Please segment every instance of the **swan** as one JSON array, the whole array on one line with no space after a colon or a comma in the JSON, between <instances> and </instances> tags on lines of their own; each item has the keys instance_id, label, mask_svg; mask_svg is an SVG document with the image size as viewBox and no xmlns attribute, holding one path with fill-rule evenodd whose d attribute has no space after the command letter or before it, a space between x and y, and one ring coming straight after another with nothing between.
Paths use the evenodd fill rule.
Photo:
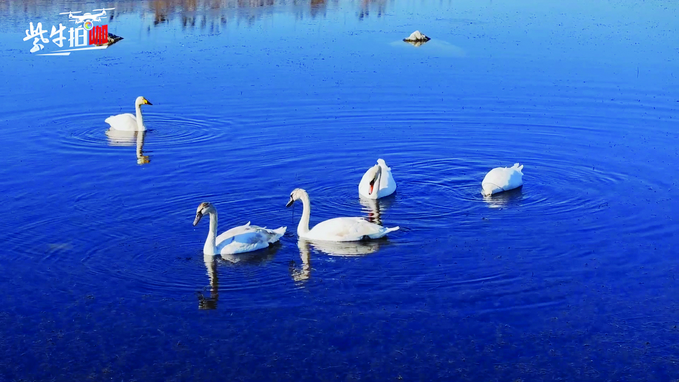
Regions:
<instances>
[{"instance_id":1,"label":"swan","mask_svg":"<svg viewBox=\"0 0 679 382\"><path fill-rule=\"evenodd\" d=\"M358 187L360 196L370 199L377 199L388 196L395 192L396 188L396 184L392 175L391 169L388 167L383 159L378 159L377 164L367 170L360 182Z\"/></svg>"},{"instance_id":2,"label":"swan","mask_svg":"<svg viewBox=\"0 0 679 382\"><path fill-rule=\"evenodd\" d=\"M141 109L141 105L152 105L152 103L142 96L138 96L135 101L136 117L130 113L126 113L108 117L105 122L109 124L113 130L128 131L144 131L146 129L143 123L143 119Z\"/></svg>"},{"instance_id":3,"label":"swan","mask_svg":"<svg viewBox=\"0 0 679 382\"><path fill-rule=\"evenodd\" d=\"M195 219L192 225L196 226L202 217L209 214L210 218L209 232L203 248L203 252L205 256L228 255L253 251L268 247L270 243L276 243L286 231L286 227L281 227L274 230L252 225L248 222L247 224L233 228L217 236L218 215L215 208L210 202L203 202L198 206Z\"/></svg>"},{"instance_id":4,"label":"swan","mask_svg":"<svg viewBox=\"0 0 679 382\"><path fill-rule=\"evenodd\" d=\"M517 163L510 168L504 167L493 168L485 177L482 182L482 195L487 196L505 191L507 191L523 186L523 181L522 179L523 175L522 170L524 166Z\"/></svg>"},{"instance_id":5,"label":"swan","mask_svg":"<svg viewBox=\"0 0 679 382\"><path fill-rule=\"evenodd\" d=\"M362 218L358 217L342 217L330 219L319 223L310 230L309 228L310 212L310 200L307 192L300 187L292 191L291 195L286 207L290 207L297 200L301 200L303 204L303 212L297 229L297 233L300 238L312 240L331 241L357 241L365 239L375 239L383 237L388 233L399 229L399 227L388 228L369 222Z\"/></svg>"}]
</instances>

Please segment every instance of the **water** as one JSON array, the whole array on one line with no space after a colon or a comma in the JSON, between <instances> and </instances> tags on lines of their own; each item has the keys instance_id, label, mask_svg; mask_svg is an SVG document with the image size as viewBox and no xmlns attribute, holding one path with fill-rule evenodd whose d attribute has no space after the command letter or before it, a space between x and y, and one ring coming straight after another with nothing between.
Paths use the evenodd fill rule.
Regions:
<instances>
[{"instance_id":1,"label":"water","mask_svg":"<svg viewBox=\"0 0 679 382\"><path fill-rule=\"evenodd\" d=\"M1 5L0 122L3 259L0 263L0 380L114 380L118 381L233 380L421 380L464 381L631 380L664 381L678 379L677 220L678 101L676 4L672 2L584 1L552 3L527 1L241 2L114 2L108 30L125 38L105 51L75 52L67 57L41 57L29 54L31 43L22 41L29 22L42 20L45 28L67 20L58 12L96 9L104 4L7 1ZM247 256L205 263L201 252L208 224L191 225L198 203L210 200L220 212L220 230L248 222L268 227L289 226L279 246ZM338 245L298 242L295 230L302 208L284 208L291 190L305 187L312 200L312 224L337 216L365 216L402 229L382 241ZM399 188L394 196L373 205L360 203L357 182L378 157L392 167ZM479 185L488 169L524 163L524 188L486 200ZM148 131L144 136L108 137L105 117L131 111L138 94L154 103L143 108ZM434 39L418 48L400 41L417 28Z\"/></svg>"}]
</instances>

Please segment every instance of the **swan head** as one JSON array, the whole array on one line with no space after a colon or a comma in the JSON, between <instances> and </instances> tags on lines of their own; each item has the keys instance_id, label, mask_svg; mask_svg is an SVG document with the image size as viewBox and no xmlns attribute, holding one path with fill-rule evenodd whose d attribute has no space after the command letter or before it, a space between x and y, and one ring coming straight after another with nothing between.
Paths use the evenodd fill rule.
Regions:
<instances>
[{"instance_id":1,"label":"swan head","mask_svg":"<svg viewBox=\"0 0 679 382\"><path fill-rule=\"evenodd\" d=\"M212 204L208 202L203 202L198 206L195 219L194 218L193 226L196 226L201 219L204 215L209 214L215 212L215 210Z\"/></svg>"},{"instance_id":2,"label":"swan head","mask_svg":"<svg viewBox=\"0 0 679 382\"><path fill-rule=\"evenodd\" d=\"M296 188L291 192L289 201L287 202L286 207L288 207L292 206L295 201L301 199L303 196L308 195L305 190L304 190L300 188Z\"/></svg>"},{"instance_id":3,"label":"swan head","mask_svg":"<svg viewBox=\"0 0 679 382\"><path fill-rule=\"evenodd\" d=\"M140 96L136 98L135 104L136 106L147 105L153 105L152 103L148 101L145 97L141 96Z\"/></svg>"},{"instance_id":4,"label":"swan head","mask_svg":"<svg viewBox=\"0 0 679 382\"><path fill-rule=\"evenodd\" d=\"M370 178L368 195L372 195L376 184L379 186L378 182L380 177L381 177L382 169L380 165L379 164L370 168L367 172L368 180Z\"/></svg>"}]
</instances>

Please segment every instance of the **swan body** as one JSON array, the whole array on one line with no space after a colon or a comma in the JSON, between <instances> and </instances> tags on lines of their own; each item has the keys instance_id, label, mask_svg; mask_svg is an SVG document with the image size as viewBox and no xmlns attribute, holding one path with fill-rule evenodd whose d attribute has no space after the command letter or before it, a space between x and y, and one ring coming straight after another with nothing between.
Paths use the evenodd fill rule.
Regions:
<instances>
[{"instance_id":1,"label":"swan body","mask_svg":"<svg viewBox=\"0 0 679 382\"><path fill-rule=\"evenodd\" d=\"M484 178L482 182L482 195L487 196L505 191L507 191L523 186L523 181L522 179L523 175L522 170L524 166L517 163L510 168L504 167L493 168Z\"/></svg>"},{"instance_id":2,"label":"swan body","mask_svg":"<svg viewBox=\"0 0 679 382\"><path fill-rule=\"evenodd\" d=\"M309 229L310 209L310 202L308 194L305 190L298 188L291 193L290 198L286 206L289 207L297 200L301 200L303 204L303 213L297 229L298 236L304 239L313 240L342 242L351 241L357 241L367 239L377 239L383 237L388 233L399 229L399 227L387 228L358 217L340 217L331 219L324 221Z\"/></svg>"},{"instance_id":3,"label":"swan body","mask_svg":"<svg viewBox=\"0 0 679 382\"><path fill-rule=\"evenodd\" d=\"M269 244L277 242L286 231L286 227L281 227L274 230L263 227L247 224L229 229L229 230L217 236L218 215L214 206L211 203L205 202L199 205L193 225L196 226L203 216L209 215L210 219L210 229L203 250L204 255L208 256L223 255L230 255L254 251L268 247Z\"/></svg>"},{"instance_id":4,"label":"swan body","mask_svg":"<svg viewBox=\"0 0 679 382\"><path fill-rule=\"evenodd\" d=\"M377 199L388 196L394 193L396 189L396 185L390 168L388 167L383 159L378 159L377 164L366 171L359 184L359 195L368 199Z\"/></svg>"},{"instance_id":5,"label":"swan body","mask_svg":"<svg viewBox=\"0 0 679 382\"><path fill-rule=\"evenodd\" d=\"M136 116L130 113L126 113L108 117L105 121L107 123L111 126L109 129L121 131L144 131L146 129L143 123L143 118L141 110L141 105L153 105L145 97L140 96L137 97L135 102Z\"/></svg>"}]
</instances>

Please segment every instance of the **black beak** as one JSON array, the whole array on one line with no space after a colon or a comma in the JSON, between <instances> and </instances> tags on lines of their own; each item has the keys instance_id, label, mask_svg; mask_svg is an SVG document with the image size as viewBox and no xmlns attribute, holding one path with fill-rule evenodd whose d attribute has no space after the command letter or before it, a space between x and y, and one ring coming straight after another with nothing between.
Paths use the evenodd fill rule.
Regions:
<instances>
[{"instance_id":1,"label":"black beak","mask_svg":"<svg viewBox=\"0 0 679 382\"><path fill-rule=\"evenodd\" d=\"M203 215L201 212L197 212L195 219L193 223L193 226L196 226L203 216Z\"/></svg>"},{"instance_id":2,"label":"black beak","mask_svg":"<svg viewBox=\"0 0 679 382\"><path fill-rule=\"evenodd\" d=\"M294 201L294 199L293 198L289 198L291 199L287 202L286 207L289 207L293 205Z\"/></svg>"}]
</instances>

